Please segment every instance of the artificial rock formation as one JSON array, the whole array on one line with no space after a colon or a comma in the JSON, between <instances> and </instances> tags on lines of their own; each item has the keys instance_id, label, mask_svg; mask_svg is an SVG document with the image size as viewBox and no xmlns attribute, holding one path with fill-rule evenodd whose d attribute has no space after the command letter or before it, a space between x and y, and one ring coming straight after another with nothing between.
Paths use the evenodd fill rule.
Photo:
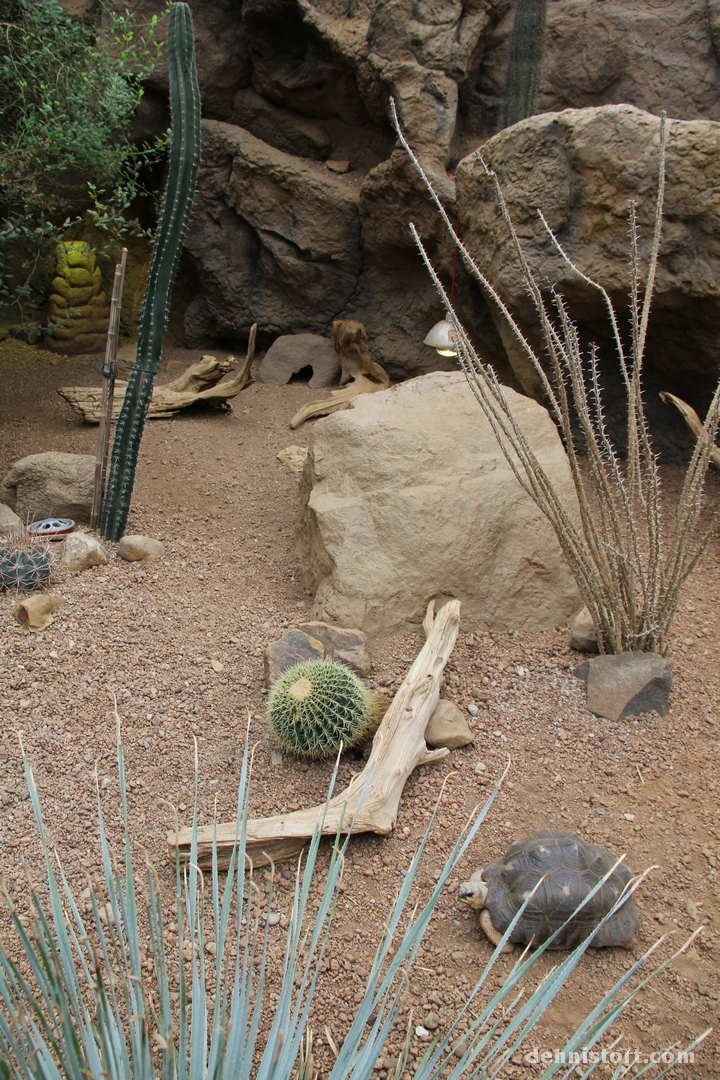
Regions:
<instances>
[{"instance_id":1,"label":"artificial rock formation","mask_svg":"<svg viewBox=\"0 0 720 1080\"><path fill-rule=\"evenodd\" d=\"M48 313L50 328L44 341L48 348L70 355L103 352L108 331L109 305L102 287L101 272L94 253L87 243L80 241L69 241L58 244L56 271L49 300Z\"/></svg>"},{"instance_id":2,"label":"artificial rock formation","mask_svg":"<svg viewBox=\"0 0 720 1080\"><path fill-rule=\"evenodd\" d=\"M581 605L574 582L551 528L517 483L466 381L460 373L432 373L378 394L356 398L351 408L315 423L301 485L302 507L297 536L297 555L308 586L314 590L313 618L357 627L368 633L391 633L419 627L429 599L452 596L462 600L465 625L491 630L544 629L565 623ZM574 495L565 453L547 412L534 402L508 390L512 408L538 459L572 512Z\"/></svg>"},{"instance_id":3,"label":"artificial rock formation","mask_svg":"<svg viewBox=\"0 0 720 1080\"><path fill-rule=\"evenodd\" d=\"M496 172L531 267L545 288L550 282L570 303L572 313L617 369L603 295L588 287L550 244L536 213L539 208L576 267L605 288L621 312L626 306L630 281L629 270L628 212L630 200L637 200L641 260L645 259L653 229L659 165L659 118L627 104L538 115L525 120L490 139L481 150L488 166ZM705 120L671 121L668 126L664 232L649 325L645 371L659 389L679 392L706 403L718 379L717 341L720 334L720 272L717 255L720 239L720 124ZM531 340L537 320L507 228L495 202L492 187L479 161L472 155L459 165L456 182L465 242ZM539 379L499 314L498 327L514 370L526 392L540 396Z\"/></svg>"},{"instance_id":4,"label":"artificial rock formation","mask_svg":"<svg viewBox=\"0 0 720 1080\"><path fill-rule=\"evenodd\" d=\"M327 335L334 318L355 318L366 324L374 357L395 380L447 365L421 341L440 314L437 299L406 225L415 221L448 285L452 267L452 245L443 237L429 200L399 152L388 119L388 98L395 100L403 129L455 216L453 171L458 161L503 128L510 42L517 0L362 0L344 7L331 0L206 0L194 10L196 45L205 127L198 191L176 294L173 331L192 347L244 341L252 321L259 321L262 348L279 335L303 331ZM720 121L720 0L672 0L582 4L572 0L548 3L536 112L626 102L688 121ZM507 362L488 308L460 269L456 292L457 310L475 334L484 356L499 366ZM167 126L165 66L152 73L137 121L137 136L156 134ZM155 0L129 0L129 8L142 19L156 13ZM348 173L337 176L327 162L349 161Z\"/></svg>"}]
</instances>

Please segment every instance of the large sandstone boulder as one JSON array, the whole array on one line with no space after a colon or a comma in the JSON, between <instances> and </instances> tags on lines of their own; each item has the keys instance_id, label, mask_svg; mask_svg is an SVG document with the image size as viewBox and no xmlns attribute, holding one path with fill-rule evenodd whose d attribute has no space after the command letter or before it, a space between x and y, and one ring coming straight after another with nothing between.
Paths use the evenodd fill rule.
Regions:
<instances>
[{"instance_id":1,"label":"large sandstone boulder","mask_svg":"<svg viewBox=\"0 0 720 1080\"><path fill-rule=\"evenodd\" d=\"M50 515L70 518L77 521L89 521L91 509L95 474L95 456L50 451L24 457L15 463L0 485L0 502L6 503L23 518L31 522Z\"/></svg>"},{"instance_id":2,"label":"large sandstone boulder","mask_svg":"<svg viewBox=\"0 0 720 1080\"><path fill-rule=\"evenodd\" d=\"M653 226L658 175L659 118L628 105L607 106L533 116L498 134L483 146L483 158L498 176L530 264L543 288L553 285L567 299L584 335L599 343L610 394L619 369L602 294L589 288L549 243L536 212L539 208L577 268L606 288L621 313L626 309L630 279L628 249L628 206L636 198L643 272ZM704 412L720 371L717 348L720 322L720 124L706 120L669 121L664 231L648 334L645 369L651 387L674 392ZM465 242L531 339L538 322L509 233L495 202L490 182L473 154L458 165L456 183ZM540 395L539 380L500 316L497 325L517 376L528 393Z\"/></svg>"},{"instance_id":3,"label":"large sandstone boulder","mask_svg":"<svg viewBox=\"0 0 720 1080\"><path fill-rule=\"evenodd\" d=\"M562 557L552 529L516 481L462 373L437 373L422 376L383 392L355 399L352 408L315 423L302 482L303 497L297 537L297 553L307 585L315 591L313 618L358 627L368 633L390 633L418 628L431 598L458 597L466 626L494 630L539 630L565 623L581 606L574 580ZM534 401L507 390L511 405L530 445L571 511L575 504L567 460L555 428L546 411Z\"/></svg>"}]
</instances>

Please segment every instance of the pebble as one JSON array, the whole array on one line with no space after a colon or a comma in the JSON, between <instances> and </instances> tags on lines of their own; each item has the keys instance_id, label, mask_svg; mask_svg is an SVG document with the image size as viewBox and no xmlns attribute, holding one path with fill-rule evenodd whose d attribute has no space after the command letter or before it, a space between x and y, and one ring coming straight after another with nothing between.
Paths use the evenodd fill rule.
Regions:
<instances>
[{"instance_id":1,"label":"pebble","mask_svg":"<svg viewBox=\"0 0 720 1080\"><path fill-rule=\"evenodd\" d=\"M476 717L478 716L480 711L477 705L472 701L467 707L467 711L471 716Z\"/></svg>"}]
</instances>

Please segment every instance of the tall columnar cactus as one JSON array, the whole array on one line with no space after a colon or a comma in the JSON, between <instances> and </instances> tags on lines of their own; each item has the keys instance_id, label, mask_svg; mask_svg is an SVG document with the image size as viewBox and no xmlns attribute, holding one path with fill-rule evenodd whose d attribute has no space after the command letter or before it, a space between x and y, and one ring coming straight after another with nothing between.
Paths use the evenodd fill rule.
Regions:
<instances>
[{"instance_id":1,"label":"tall columnar cactus","mask_svg":"<svg viewBox=\"0 0 720 1080\"><path fill-rule=\"evenodd\" d=\"M507 79L504 118L504 127L509 126L526 117L533 115L541 65L543 57L547 0L518 0L510 41L510 54Z\"/></svg>"},{"instance_id":2,"label":"tall columnar cactus","mask_svg":"<svg viewBox=\"0 0 720 1080\"><path fill-rule=\"evenodd\" d=\"M167 184L163 198L140 319L139 334L135 365L131 373L117 425L101 522L101 534L114 542L123 535L129 510L140 443L160 357L168 313L170 296L194 195L200 154L200 99L194 53L192 19L190 9L186 3L175 3L171 8L167 43L168 53L172 133Z\"/></svg>"}]
</instances>

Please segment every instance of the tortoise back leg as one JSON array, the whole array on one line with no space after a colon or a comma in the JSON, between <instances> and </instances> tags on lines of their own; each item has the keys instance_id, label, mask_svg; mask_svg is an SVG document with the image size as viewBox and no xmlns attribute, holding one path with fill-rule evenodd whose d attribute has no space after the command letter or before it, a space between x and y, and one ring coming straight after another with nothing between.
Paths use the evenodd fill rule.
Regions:
<instances>
[{"instance_id":1,"label":"tortoise back leg","mask_svg":"<svg viewBox=\"0 0 720 1080\"><path fill-rule=\"evenodd\" d=\"M490 913L487 909L483 909L480 914L480 923L481 927L488 938L494 946L498 945L502 939L502 934L494 926L491 919ZM502 953L513 952L513 945L507 941L501 950Z\"/></svg>"}]
</instances>

